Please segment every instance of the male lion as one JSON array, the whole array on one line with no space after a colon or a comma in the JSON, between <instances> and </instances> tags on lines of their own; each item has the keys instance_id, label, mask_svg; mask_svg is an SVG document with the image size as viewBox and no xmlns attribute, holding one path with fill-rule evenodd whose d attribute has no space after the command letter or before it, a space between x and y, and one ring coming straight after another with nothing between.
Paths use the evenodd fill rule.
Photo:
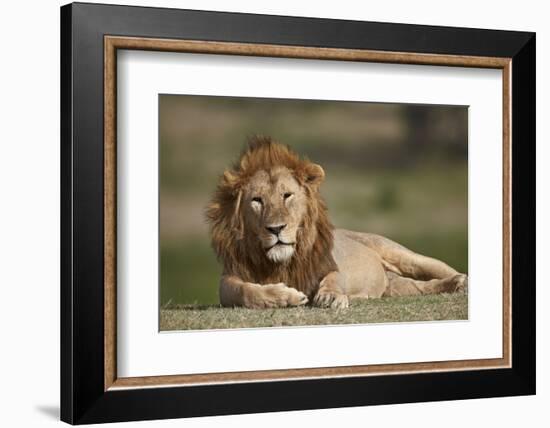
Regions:
<instances>
[{"instance_id":1,"label":"male lion","mask_svg":"<svg viewBox=\"0 0 550 428\"><path fill-rule=\"evenodd\" d=\"M309 301L320 307L347 308L351 298L377 298L384 296L417 295L461 291L467 287L467 277L441 261L418 254L382 236L334 228L329 220L326 206L318 190L325 176L323 169L318 165L301 158L287 146L279 144L267 137L254 137L233 168L225 171L220 180L214 197L207 209L207 218L211 227L212 246L224 265L219 291L222 306L242 306L250 308L269 308L305 305Z\"/></svg>"}]
</instances>

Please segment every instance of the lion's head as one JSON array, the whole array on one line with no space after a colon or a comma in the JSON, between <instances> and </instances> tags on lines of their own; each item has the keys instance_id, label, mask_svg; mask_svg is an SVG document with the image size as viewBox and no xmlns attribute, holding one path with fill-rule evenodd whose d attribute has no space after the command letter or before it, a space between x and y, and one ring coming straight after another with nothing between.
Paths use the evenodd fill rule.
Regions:
<instances>
[{"instance_id":1,"label":"lion's head","mask_svg":"<svg viewBox=\"0 0 550 428\"><path fill-rule=\"evenodd\" d=\"M319 188L324 178L324 171L320 166L300 157L287 146L277 143L266 137L253 137L235 165L221 176L215 195L207 210L207 217L210 222L213 248L223 262L225 273L239 275L243 280L257 283L282 282L309 294L315 291L320 280L329 272L337 269L331 254L333 241L332 230L325 204L320 195Z\"/></svg>"}]
</instances>

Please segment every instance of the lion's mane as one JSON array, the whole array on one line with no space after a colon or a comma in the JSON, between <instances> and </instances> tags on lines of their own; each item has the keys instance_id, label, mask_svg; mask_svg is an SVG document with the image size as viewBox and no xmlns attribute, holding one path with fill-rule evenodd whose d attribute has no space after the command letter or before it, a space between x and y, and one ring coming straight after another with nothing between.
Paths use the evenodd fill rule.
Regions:
<instances>
[{"instance_id":1,"label":"lion's mane","mask_svg":"<svg viewBox=\"0 0 550 428\"><path fill-rule=\"evenodd\" d=\"M287 146L277 143L268 137L256 136L249 140L248 145L232 168L224 172L220 179L213 198L206 211L206 216L210 226L212 246L222 264L226 275L236 275L244 281L262 284L282 282L303 292L311 298L317 290L320 282L329 272L339 270L332 256L333 240L333 227L329 219L326 205L320 194L317 186L310 183L309 176L313 164L306 159L301 158ZM296 250L290 261L286 263L274 263L265 256L256 236L249 236L241 206L242 188L255 173L260 170L268 171L277 166L284 166L293 172L295 178L304 187L307 197L307 211L297 235Z\"/></svg>"}]
</instances>

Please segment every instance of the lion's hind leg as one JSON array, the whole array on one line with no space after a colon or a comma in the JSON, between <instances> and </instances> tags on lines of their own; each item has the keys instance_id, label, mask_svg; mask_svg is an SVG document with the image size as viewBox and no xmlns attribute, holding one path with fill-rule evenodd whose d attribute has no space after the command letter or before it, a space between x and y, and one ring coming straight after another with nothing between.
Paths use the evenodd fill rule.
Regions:
<instances>
[{"instance_id":1,"label":"lion's hind leg","mask_svg":"<svg viewBox=\"0 0 550 428\"><path fill-rule=\"evenodd\" d=\"M446 279L454 276L460 273L442 261L416 253L406 248L386 248L382 250L382 255L386 269L403 276L419 280Z\"/></svg>"},{"instance_id":2,"label":"lion's hind leg","mask_svg":"<svg viewBox=\"0 0 550 428\"><path fill-rule=\"evenodd\" d=\"M381 258L385 269L406 277L419 280L444 279L458 274L457 271L442 261L416 253L401 245L383 236L372 234L342 230L345 235L355 241L359 242L377 252Z\"/></svg>"},{"instance_id":3,"label":"lion's hind leg","mask_svg":"<svg viewBox=\"0 0 550 428\"><path fill-rule=\"evenodd\" d=\"M379 235L343 230L340 233L353 240L364 245L377 253L384 268L388 283L383 292L385 296L414 295L449 293L466 290L468 280L466 275L460 273L442 261L416 253L401 245L389 239Z\"/></svg>"},{"instance_id":4,"label":"lion's hind leg","mask_svg":"<svg viewBox=\"0 0 550 428\"><path fill-rule=\"evenodd\" d=\"M388 286L383 296L386 297L434 294L446 293L465 292L467 289L467 276L463 274L458 274L442 279L420 280L404 277L393 272L386 272L388 279Z\"/></svg>"}]
</instances>

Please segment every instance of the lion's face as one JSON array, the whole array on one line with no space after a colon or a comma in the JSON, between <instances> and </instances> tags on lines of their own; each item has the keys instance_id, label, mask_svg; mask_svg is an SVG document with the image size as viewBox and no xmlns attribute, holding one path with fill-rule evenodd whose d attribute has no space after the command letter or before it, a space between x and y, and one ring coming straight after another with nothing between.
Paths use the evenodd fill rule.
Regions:
<instances>
[{"instance_id":1,"label":"lion's face","mask_svg":"<svg viewBox=\"0 0 550 428\"><path fill-rule=\"evenodd\" d=\"M263 170L257 171L243 189L243 208L247 233L257 238L267 258L276 263L282 263L291 259L294 254L302 222L307 210L307 195L304 189L295 178L290 170L285 167L276 167L269 171Z\"/></svg>"},{"instance_id":2,"label":"lion's face","mask_svg":"<svg viewBox=\"0 0 550 428\"><path fill-rule=\"evenodd\" d=\"M225 170L220 179L214 196L206 211L207 219L211 227L212 246L224 264L224 271L239 275L249 281L269 280L279 282L288 282L302 290L314 290L318 285L319 271L326 272L337 269L331 254L333 241L332 228L324 202L320 194L320 187L325 175L320 166L300 157L287 146L276 143L268 137L254 137L233 167Z\"/></svg>"}]
</instances>

